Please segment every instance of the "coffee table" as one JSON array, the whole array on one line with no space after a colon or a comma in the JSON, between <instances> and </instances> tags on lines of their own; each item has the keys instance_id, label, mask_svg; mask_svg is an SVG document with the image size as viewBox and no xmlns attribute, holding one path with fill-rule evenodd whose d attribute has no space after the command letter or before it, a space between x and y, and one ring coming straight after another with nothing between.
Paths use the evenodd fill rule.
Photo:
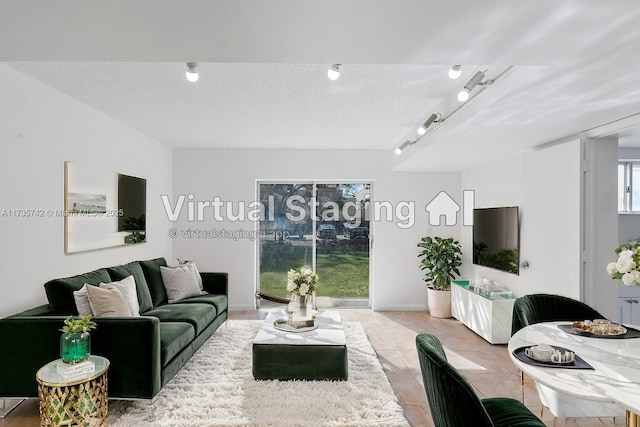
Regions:
<instances>
[{"instance_id":1,"label":"coffee table","mask_svg":"<svg viewBox=\"0 0 640 427\"><path fill-rule=\"evenodd\" d=\"M268 314L253 342L252 350L253 364L253 375L255 379L300 380L348 380L348 363L346 339L343 324L339 313L335 311L323 311L316 314L317 329L306 332L289 332L276 329L273 325L275 320L287 316L286 311L275 311Z\"/></svg>"}]
</instances>

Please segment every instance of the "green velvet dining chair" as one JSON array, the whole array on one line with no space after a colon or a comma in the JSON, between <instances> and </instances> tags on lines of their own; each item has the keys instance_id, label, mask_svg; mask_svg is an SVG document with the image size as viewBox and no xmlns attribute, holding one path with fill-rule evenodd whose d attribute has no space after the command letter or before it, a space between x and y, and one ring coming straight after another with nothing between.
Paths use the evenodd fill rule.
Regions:
<instances>
[{"instance_id":1,"label":"green velvet dining chair","mask_svg":"<svg viewBox=\"0 0 640 427\"><path fill-rule=\"evenodd\" d=\"M466 380L453 366L448 363L443 347L437 337L429 334L419 334L416 338L416 345L426 393L435 427L542 427L546 425L518 400L509 398L490 398L480 399Z\"/></svg>"},{"instance_id":2,"label":"green velvet dining chair","mask_svg":"<svg viewBox=\"0 0 640 427\"><path fill-rule=\"evenodd\" d=\"M514 303L512 319L512 335L521 329L527 326L538 323L556 321L566 321L589 320L605 317L597 311L586 304L577 300L563 296L550 294L530 294L516 299Z\"/></svg>"}]
</instances>

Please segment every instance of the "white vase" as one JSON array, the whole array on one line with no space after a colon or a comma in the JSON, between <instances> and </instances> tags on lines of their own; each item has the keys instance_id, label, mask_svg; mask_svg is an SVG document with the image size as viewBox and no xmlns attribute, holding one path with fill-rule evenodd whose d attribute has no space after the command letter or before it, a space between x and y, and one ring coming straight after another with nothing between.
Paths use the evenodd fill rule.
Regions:
<instances>
[{"instance_id":1,"label":"white vase","mask_svg":"<svg viewBox=\"0 0 640 427\"><path fill-rule=\"evenodd\" d=\"M441 318L448 318L452 317L451 306L451 290L438 290L430 288L427 288L428 300L429 313L432 317Z\"/></svg>"}]
</instances>

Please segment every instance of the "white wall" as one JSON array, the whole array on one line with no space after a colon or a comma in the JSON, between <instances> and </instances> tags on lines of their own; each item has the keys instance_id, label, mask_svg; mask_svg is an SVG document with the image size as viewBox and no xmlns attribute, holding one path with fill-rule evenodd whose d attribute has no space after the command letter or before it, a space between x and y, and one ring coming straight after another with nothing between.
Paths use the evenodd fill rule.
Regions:
<instances>
[{"instance_id":1,"label":"white wall","mask_svg":"<svg viewBox=\"0 0 640 427\"><path fill-rule=\"evenodd\" d=\"M47 302L43 286L48 279L82 273L97 268L136 260L162 256L172 257L172 242L167 236L168 223L161 211L160 193L172 194L171 150L166 146L0 63L0 142L2 149L0 160L0 215L5 212L0 218L0 269L2 273L0 307L0 317ZM20 209L63 209L65 159L99 171L114 171L147 179L147 221L148 243L64 255L63 217L28 218L8 216L7 210Z\"/></svg>"},{"instance_id":2,"label":"white wall","mask_svg":"<svg viewBox=\"0 0 640 427\"><path fill-rule=\"evenodd\" d=\"M617 294L618 286L616 281L612 280L606 271L606 265L615 259L614 249L618 246L617 178L618 140L616 135L595 139L583 138L583 156L587 163L585 183L585 219L584 224L585 236L586 260L584 274L584 301L595 308L607 318L616 319L618 315L617 302Z\"/></svg>"},{"instance_id":3,"label":"white wall","mask_svg":"<svg viewBox=\"0 0 640 427\"><path fill-rule=\"evenodd\" d=\"M176 149L173 156L174 194L173 206L179 194L194 194L194 200L207 201L218 195L222 201L238 202L243 201L247 203L256 200L256 180L361 180L373 182L373 201L415 202L415 225L404 230L391 221L375 222L371 228L374 236L372 254L373 310L402 310L427 309L426 291L419 268L417 243L425 234L459 237L458 226L429 227L425 206L442 190L460 201L460 175L456 173L390 173L391 151L279 150ZM230 275L230 309L253 309L256 277L255 243L249 239L208 239L184 238L181 233L188 229L253 230L255 225L249 221L215 221L210 214L200 223L188 221L185 211L174 225L179 234L174 241L174 254L176 258L194 259L202 271L227 271Z\"/></svg>"},{"instance_id":4,"label":"white wall","mask_svg":"<svg viewBox=\"0 0 640 427\"><path fill-rule=\"evenodd\" d=\"M505 206L519 206L522 212L523 164L523 158L518 156L490 164L482 165L462 173L462 189L474 191L475 201L475 207L482 208ZM472 251L473 227L462 227L461 242L463 246L463 277L467 279L479 276L488 278L518 293L520 281L519 276L472 264Z\"/></svg>"},{"instance_id":5,"label":"white wall","mask_svg":"<svg viewBox=\"0 0 640 427\"><path fill-rule=\"evenodd\" d=\"M520 262L528 261L531 266L527 269L520 268L520 274L516 275L471 264L472 227L463 227L461 240L465 254L465 265L464 274L468 277L480 276L489 278L512 290L516 296L541 292L560 294L579 299L580 282L580 149L579 140L566 143L531 152L515 157L474 168L462 174L462 189L475 191L476 207L520 206Z\"/></svg>"}]
</instances>

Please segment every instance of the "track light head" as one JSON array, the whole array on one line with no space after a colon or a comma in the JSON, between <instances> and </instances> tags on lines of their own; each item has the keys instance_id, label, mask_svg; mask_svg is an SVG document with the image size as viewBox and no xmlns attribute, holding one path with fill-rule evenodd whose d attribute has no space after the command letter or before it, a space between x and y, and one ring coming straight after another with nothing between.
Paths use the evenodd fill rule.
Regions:
<instances>
[{"instance_id":1,"label":"track light head","mask_svg":"<svg viewBox=\"0 0 640 427\"><path fill-rule=\"evenodd\" d=\"M476 86L481 83L485 76L485 73L481 71L478 71L468 82L464 87L470 91Z\"/></svg>"},{"instance_id":2,"label":"track light head","mask_svg":"<svg viewBox=\"0 0 640 427\"><path fill-rule=\"evenodd\" d=\"M340 70L341 64L332 64L330 68L328 69L327 74L328 78L333 81L337 80L339 78L340 74Z\"/></svg>"},{"instance_id":3,"label":"track light head","mask_svg":"<svg viewBox=\"0 0 640 427\"><path fill-rule=\"evenodd\" d=\"M187 65L186 78L189 82L194 83L198 81L199 77L199 75L197 69L197 63L195 62L187 62Z\"/></svg>"},{"instance_id":4,"label":"track light head","mask_svg":"<svg viewBox=\"0 0 640 427\"><path fill-rule=\"evenodd\" d=\"M442 117L440 113L432 113L427 119L418 129L418 135L422 135L426 134L427 129L434 123L439 122L441 118Z\"/></svg>"},{"instance_id":5,"label":"track light head","mask_svg":"<svg viewBox=\"0 0 640 427\"><path fill-rule=\"evenodd\" d=\"M485 76L485 72L478 71L465 85L463 90L458 94L458 99L460 102L464 102L468 100L471 91L478 85L479 85L486 84L482 82ZM491 83L486 83L487 85Z\"/></svg>"},{"instance_id":6,"label":"track light head","mask_svg":"<svg viewBox=\"0 0 640 427\"><path fill-rule=\"evenodd\" d=\"M454 65L449 69L448 74L449 78L454 80L460 77L461 73L461 65Z\"/></svg>"},{"instance_id":7,"label":"track light head","mask_svg":"<svg viewBox=\"0 0 640 427\"><path fill-rule=\"evenodd\" d=\"M406 148L411 145L415 144L415 141L406 140L406 141L401 144L397 149L396 147L395 153L396 155L400 155L403 151Z\"/></svg>"}]
</instances>

